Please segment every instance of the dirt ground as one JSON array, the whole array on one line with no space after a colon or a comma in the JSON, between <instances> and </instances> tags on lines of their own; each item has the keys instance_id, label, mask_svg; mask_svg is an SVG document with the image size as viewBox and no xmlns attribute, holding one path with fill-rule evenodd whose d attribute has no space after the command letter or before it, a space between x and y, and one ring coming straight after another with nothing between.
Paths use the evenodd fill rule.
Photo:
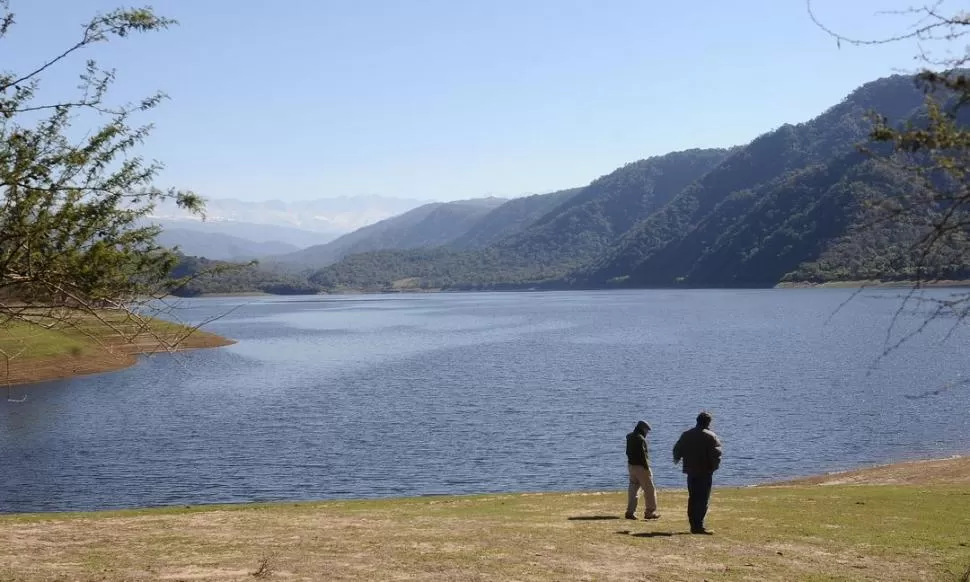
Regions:
<instances>
[{"instance_id":1,"label":"dirt ground","mask_svg":"<svg viewBox=\"0 0 970 582\"><path fill-rule=\"evenodd\" d=\"M686 494L682 491L660 490L661 520L623 520L624 492L520 494L161 509L73 514L0 515L0 581L98 580L459 580L588 581L815 580L959 580L970 565L970 491L966 458L897 466L893 479L906 478L906 485L887 484L887 466L852 472L852 485L839 485L826 481L796 485L715 489L708 523L717 532L712 536L689 535L685 515Z\"/></svg>"},{"instance_id":2,"label":"dirt ground","mask_svg":"<svg viewBox=\"0 0 970 582\"><path fill-rule=\"evenodd\" d=\"M854 484L877 485L970 485L970 457L958 456L946 459L921 460L877 466L857 470L806 477L778 483L767 484L761 486L794 485L849 485Z\"/></svg>"}]
</instances>

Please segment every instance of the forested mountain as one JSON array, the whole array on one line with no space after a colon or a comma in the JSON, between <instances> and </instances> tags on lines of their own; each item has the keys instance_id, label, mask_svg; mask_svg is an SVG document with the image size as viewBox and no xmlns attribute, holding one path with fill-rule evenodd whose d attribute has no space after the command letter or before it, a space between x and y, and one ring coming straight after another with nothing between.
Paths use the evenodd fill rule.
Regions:
<instances>
[{"instance_id":1,"label":"forested mountain","mask_svg":"<svg viewBox=\"0 0 970 582\"><path fill-rule=\"evenodd\" d=\"M287 265L296 268L319 268L337 261L348 255L383 249L406 249L444 245L465 234L481 219L504 203L505 199L490 197L442 203L426 204L397 216L383 220L342 236L326 244L313 246L296 252L274 257L267 262L274 264Z\"/></svg>"},{"instance_id":2,"label":"forested mountain","mask_svg":"<svg viewBox=\"0 0 970 582\"><path fill-rule=\"evenodd\" d=\"M441 249L429 250L382 251L353 256L313 275L310 279L327 287L352 287L375 288L387 287L400 279L420 278L418 285L426 287L493 288L532 284L561 277L599 256L638 220L659 209L686 186L713 168L729 154L729 150L714 149L704 150L696 149L659 156L627 164L574 193L520 232L511 234L484 248L466 251Z\"/></svg>"},{"instance_id":3,"label":"forested mountain","mask_svg":"<svg viewBox=\"0 0 970 582\"><path fill-rule=\"evenodd\" d=\"M314 294L320 291L319 287L300 277L272 272L261 268L257 265L212 260L193 256L182 256L169 276L178 284L172 286L171 293L176 296L189 297L205 294L266 293L281 295L304 294Z\"/></svg>"},{"instance_id":4,"label":"forested mountain","mask_svg":"<svg viewBox=\"0 0 970 582\"><path fill-rule=\"evenodd\" d=\"M564 204L543 217L523 232L498 242L495 246L499 254L564 266L577 266L585 263L604 251L636 223L661 208L686 186L716 167L728 154L729 150L713 149L695 149L653 157L631 163L595 180Z\"/></svg>"},{"instance_id":5,"label":"forested mountain","mask_svg":"<svg viewBox=\"0 0 970 582\"><path fill-rule=\"evenodd\" d=\"M804 262L815 258L857 219L858 203L864 197L907 188L906 176L880 167L858 151L857 145L867 140L871 125L867 115L874 110L898 122L916 115L925 97L911 77L895 76L867 84L812 121L795 126L787 125L760 137L725 160L720 166L687 188L661 210L633 228L616 247L574 279L584 285L600 286L608 282L637 286L674 285L771 285Z\"/></svg>"},{"instance_id":6,"label":"forested mountain","mask_svg":"<svg viewBox=\"0 0 970 582\"><path fill-rule=\"evenodd\" d=\"M512 199L491 211L471 227L469 231L450 242L448 246L458 249L482 248L526 229L542 217L580 192L582 188L574 188L555 192Z\"/></svg>"},{"instance_id":7,"label":"forested mountain","mask_svg":"<svg viewBox=\"0 0 970 582\"><path fill-rule=\"evenodd\" d=\"M260 242L219 233L209 233L186 229L172 228L165 228L157 238L158 243L169 248L177 247L184 255L204 257L217 260L231 260L240 261L256 259L263 257L296 251L300 248L286 243L275 241Z\"/></svg>"},{"instance_id":8,"label":"forested mountain","mask_svg":"<svg viewBox=\"0 0 970 582\"><path fill-rule=\"evenodd\" d=\"M868 140L871 112L878 112L893 121L919 120L926 95L911 76L892 76L865 85L810 122L784 126L732 150L691 150L635 162L592 182L523 229L480 248L385 251L353 255L313 275L311 280L327 288L469 288L663 286L771 286L782 280L863 277L897 278L911 276L918 257L906 250L924 232L917 228L858 228L866 222L867 202L889 197L913 194L919 186L909 173L860 152L858 146ZM954 276L967 272L962 263L964 254L952 248L933 268L935 273Z\"/></svg>"},{"instance_id":9,"label":"forested mountain","mask_svg":"<svg viewBox=\"0 0 970 582\"><path fill-rule=\"evenodd\" d=\"M580 189L518 199L472 213L458 206L431 204L349 235L324 258L339 261L312 273L309 284L328 290L575 288L683 286L771 286L783 281L811 281L912 278L924 258L913 251L913 244L926 234L926 220L903 224L872 223L878 202L894 198L910 199L926 187L910 172L858 148L867 143L874 111L894 122L922 123L925 93L912 76L895 76L868 83L810 122L783 126L731 150L687 150L630 163ZM965 233L958 233L938 250L923 276L956 278L970 275Z\"/></svg>"}]
</instances>

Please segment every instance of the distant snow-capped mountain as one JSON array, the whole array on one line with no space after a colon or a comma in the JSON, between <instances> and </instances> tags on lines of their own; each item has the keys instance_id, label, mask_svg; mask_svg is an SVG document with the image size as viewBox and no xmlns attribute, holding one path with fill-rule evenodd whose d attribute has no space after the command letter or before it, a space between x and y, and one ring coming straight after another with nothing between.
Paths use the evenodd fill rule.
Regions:
<instances>
[{"instance_id":1,"label":"distant snow-capped mountain","mask_svg":"<svg viewBox=\"0 0 970 582\"><path fill-rule=\"evenodd\" d=\"M207 199L205 215L207 223L219 223L232 222L292 228L324 234L333 237L408 211L428 201L368 195L364 196L348 196L297 201L270 200L266 201L246 201L235 199ZM200 218L179 208L172 200L164 200L157 205L151 217L163 222L184 221L199 222Z\"/></svg>"}]
</instances>

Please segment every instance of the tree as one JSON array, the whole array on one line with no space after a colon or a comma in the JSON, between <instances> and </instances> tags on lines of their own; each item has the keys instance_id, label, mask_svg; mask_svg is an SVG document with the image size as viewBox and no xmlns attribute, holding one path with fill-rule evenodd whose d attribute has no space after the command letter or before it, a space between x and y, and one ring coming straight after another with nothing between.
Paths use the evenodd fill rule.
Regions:
<instances>
[{"instance_id":1,"label":"tree","mask_svg":"<svg viewBox=\"0 0 970 582\"><path fill-rule=\"evenodd\" d=\"M152 182L162 166L136 155L135 150L151 130L151 125L134 125L136 117L158 106L166 98L162 92L153 94L136 103L114 104L108 100L115 73L88 59L79 73L78 93L49 101L38 98L44 75L71 64L86 48L139 33L164 30L176 22L156 15L150 8L117 9L94 17L81 29L79 37L51 56L38 58L34 66L22 71L0 71L0 328L15 325L48 328L68 325L87 334L93 325L107 326L125 338L148 330L147 308L168 289L168 274L178 258L155 242L159 229L141 221L161 198L173 198L183 207L201 214L204 202L193 192L157 189ZM7 0L0 0L0 42L16 23ZM180 338L158 338L165 347L174 347Z\"/></svg>"},{"instance_id":2,"label":"tree","mask_svg":"<svg viewBox=\"0 0 970 582\"><path fill-rule=\"evenodd\" d=\"M871 141L888 146L889 152L877 156L886 163L903 168L921 182L922 187L905 197L880 200L874 208L870 224L885 223L918 232L911 251L917 256L913 287L900 306L897 315L913 300L932 306L924 325L904 335L887 347L887 353L923 330L932 320L952 314L958 323L970 315L970 294L963 293L944 299L916 295L920 289L935 278L940 266L964 262L970 253L970 133L968 129L970 96L970 75L966 67L970 58L970 47L960 45L955 53L953 49L970 34L970 11L944 11L942 1L890 14L908 19L911 23L905 32L884 38L851 38L831 29L816 16L811 0L805 0L809 15L816 25L836 40L837 45L869 46L910 41L917 44L918 79L927 91L925 115L898 126L874 111ZM866 151L875 155L872 148L864 147Z\"/></svg>"}]
</instances>

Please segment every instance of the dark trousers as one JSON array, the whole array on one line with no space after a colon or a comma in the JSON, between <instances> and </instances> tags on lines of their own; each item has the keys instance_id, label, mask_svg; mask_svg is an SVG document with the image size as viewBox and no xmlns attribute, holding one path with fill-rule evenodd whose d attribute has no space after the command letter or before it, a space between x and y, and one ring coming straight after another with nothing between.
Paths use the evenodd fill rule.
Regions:
<instances>
[{"instance_id":1,"label":"dark trousers","mask_svg":"<svg viewBox=\"0 0 970 582\"><path fill-rule=\"evenodd\" d=\"M687 476L687 483L689 496L688 503L688 517L690 524L691 530L700 530L704 528L704 521L708 508L712 485L712 474L695 474Z\"/></svg>"}]
</instances>

